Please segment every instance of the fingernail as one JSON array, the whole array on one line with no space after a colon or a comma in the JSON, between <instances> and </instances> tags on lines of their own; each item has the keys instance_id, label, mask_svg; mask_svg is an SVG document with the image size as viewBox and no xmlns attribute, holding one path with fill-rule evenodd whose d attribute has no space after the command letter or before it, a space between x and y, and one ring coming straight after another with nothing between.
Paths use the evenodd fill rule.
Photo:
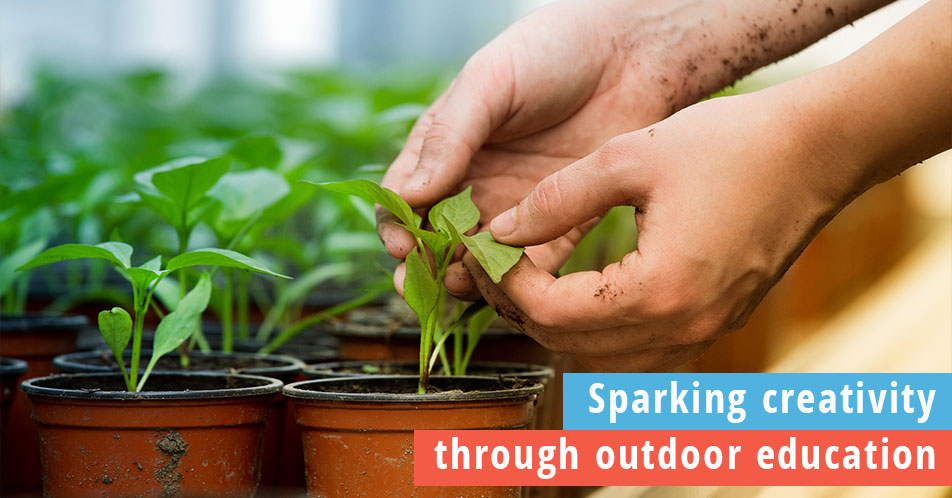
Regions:
<instances>
[{"instance_id":1,"label":"fingernail","mask_svg":"<svg viewBox=\"0 0 952 498\"><path fill-rule=\"evenodd\" d=\"M411 191L418 192L423 191L429 182L430 175L427 170L417 169L410 177L405 184L403 190L404 192Z\"/></svg>"},{"instance_id":2,"label":"fingernail","mask_svg":"<svg viewBox=\"0 0 952 498\"><path fill-rule=\"evenodd\" d=\"M490 225L491 232L503 236L508 235L514 232L516 228L516 208L513 207L493 219Z\"/></svg>"}]
</instances>

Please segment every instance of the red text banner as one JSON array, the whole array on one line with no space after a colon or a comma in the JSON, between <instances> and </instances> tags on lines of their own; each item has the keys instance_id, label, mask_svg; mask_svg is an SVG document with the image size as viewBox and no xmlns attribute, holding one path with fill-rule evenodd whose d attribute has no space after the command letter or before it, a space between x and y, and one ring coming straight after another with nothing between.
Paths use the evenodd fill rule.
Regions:
<instances>
[{"instance_id":1,"label":"red text banner","mask_svg":"<svg viewBox=\"0 0 952 498\"><path fill-rule=\"evenodd\" d=\"M874 431L793 431L771 430L709 431L636 431L614 430L495 431L415 431L414 454L415 485L420 486L464 486L493 484L543 486L604 485L950 485L952 481L952 431Z\"/></svg>"}]
</instances>

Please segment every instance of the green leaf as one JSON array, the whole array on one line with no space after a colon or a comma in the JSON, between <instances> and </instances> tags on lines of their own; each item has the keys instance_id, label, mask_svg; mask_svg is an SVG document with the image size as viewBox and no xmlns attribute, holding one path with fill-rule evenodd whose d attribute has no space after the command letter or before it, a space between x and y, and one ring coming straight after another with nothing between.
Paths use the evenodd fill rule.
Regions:
<instances>
[{"instance_id":1,"label":"green leaf","mask_svg":"<svg viewBox=\"0 0 952 498\"><path fill-rule=\"evenodd\" d=\"M154 281L158 278L168 273L168 271L161 271L161 256L157 256L138 267L128 268L126 271L130 278L138 289L145 289Z\"/></svg>"},{"instance_id":2,"label":"green leaf","mask_svg":"<svg viewBox=\"0 0 952 498\"><path fill-rule=\"evenodd\" d=\"M406 258L406 275L404 281L404 296L407 303L417 316L421 324L426 323L427 317L431 315L436 308L440 283L436 282L428 263L422 260L418 248L414 247Z\"/></svg>"},{"instance_id":3,"label":"green leaf","mask_svg":"<svg viewBox=\"0 0 952 498\"><path fill-rule=\"evenodd\" d=\"M132 335L133 321L129 314L122 307L113 307L112 309L100 312L98 316L98 323L100 331L108 347L113 353L115 358L121 363L123 357L123 353L129 342Z\"/></svg>"},{"instance_id":4,"label":"green leaf","mask_svg":"<svg viewBox=\"0 0 952 498\"><path fill-rule=\"evenodd\" d=\"M517 263L525 249L508 246L495 241L489 232L481 232L471 236L462 236L462 240L466 247L476 258L495 283L499 283L503 275Z\"/></svg>"},{"instance_id":5,"label":"green leaf","mask_svg":"<svg viewBox=\"0 0 952 498\"><path fill-rule=\"evenodd\" d=\"M331 279L337 278L353 273L353 266L349 263L336 263L319 265L298 276L293 282L281 291L273 305L265 317L257 333L259 340L263 341L267 339L287 310L296 303L300 303L316 286Z\"/></svg>"},{"instance_id":6,"label":"green leaf","mask_svg":"<svg viewBox=\"0 0 952 498\"><path fill-rule=\"evenodd\" d=\"M20 247L8 254L4 255L0 261L0 297L3 297L16 278L16 269L34 259L43 249L47 243L45 238L41 238Z\"/></svg>"},{"instance_id":7,"label":"green leaf","mask_svg":"<svg viewBox=\"0 0 952 498\"><path fill-rule=\"evenodd\" d=\"M204 273L194 288L183 297L175 310L164 317L159 324L156 330L153 343L153 353L145 372L136 388L137 392L141 390L155 365L161 357L177 348L197 330L200 325L200 318L208 305L211 293L211 282L208 273Z\"/></svg>"},{"instance_id":8,"label":"green leaf","mask_svg":"<svg viewBox=\"0 0 952 498\"><path fill-rule=\"evenodd\" d=\"M437 256L438 264L442 263L442 258L447 248L452 241L450 236L446 234L426 230L401 224L401 226L409 231L415 236L421 239L426 247L428 248Z\"/></svg>"},{"instance_id":9,"label":"green leaf","mask_svg":"<svg viewBox=\"0 0 952 498\"><path fill-rule=\"evenodd\" d=\"M468 187L458 194L443 200L432 207L429 213L429 220L433 227L442 232L452 234L448 229L447 224L451 224L457 234L462 234L474 227L478 223L480 216L479 210L471 200L472 187Z\"/></svg>"},{"instance_id":10,"label":"green leaf","mask_svg":"<svg viewBox=\"0 0 952 498\"><path fill-rule=\"evenodd\" d=\"M148 261L140 266L140 268L155 271L157 272L161 270L161 255L158 255Z\"/></svg>"},{"instance_id":11,"label":"green leaf","mask_svg":"<svg viewBox=\"0 0 952 498\"><path fill-rule=\"evenodd\" d=\"M280 163L282 156L282 151L274 137L266 135L262 136L247 136L237 141L230 150L229 154L233 157L252 166L273 169Z\"/></svg>"},{"instance_id":12,"label":"green leaf","mask_svg":"<svg viewBox=\"0 0 952 498\"><path fill-rule=\"evenodd\" d=\"M253 216L280 201L290 192L290 187L283 176L271 170L261 168L242 172L231 172L224 175L213 188L208 191L208 196L220 202L221 208L213 223L215 230L226 238L231 238Z\"/></svg>"},{"instance_id":13,"label":"green leaf","mask_svg":"<svg viewBox=\"0 0 952 498\"><path fill-rule=\"evenodd\" d=\"M231 250L214 248L208 248L188 252L175 257L168 262L166 270L170 272L183 268L204 265L236 268L288 279L288 276L271 271L262 263L252 258Z\"/></svg>"},{"instance_id":14,"label":"green leaf","mask_svg":"<svg viewBox=\"0 0 952 498\"><path fill-rule=\"evenodd\" d=\"M181 215L179 210L171 200L159 194L153 190L151 191L145 187L138 186L136 191L140 202L157 214L168 223L174 226L181 222Z\"/></svg>"},{"instance_id":15,"label":"green leaf","mask_svg":"<svg viewBox=\"0 0 952 498\"><path fill-rule=\"evenodd\" d=\"M154 338L153 351L153 358L160 357L165 354L172 351L188 338L198 324L198 320L208 305L211 293L211 281L207 271L201 277L195 287L182 298L175 310L164 317L157 327Z\"/></svg>"},{"instance_id":16,"label":"green leaf","mask_svg":"<svg viewBox=\"0 0 952 498\"><path fill-rule=\"evenodd\" d=\"M190 158L170 162L149 171L148 180L157 193L170 200L172 205L177 212L179 218L173 221L172 225L179 226L185 221L186 225L193 225L199 218L191 213L200 203L206 193L229 169L230 157L221 157L208 160ZM146 197L154 195L146 188L139 191L141 198L152 208L154 204L161 204L155 200L146 202ZM159 213L164 217L169 214L168 204L161 208L165 214ZM137 175L137 181L147 177ZM180 219L184 212L186 220Z\"/></svg>"},{"instance_id":17,"label":"green leaf","mask_svg":"<svg viewBox=\"0 0 952 498\"><path fill-rule=\"evenodd\" d=\"M403 199L396 193L368 180L359 179L328 183L317 183L305 181L326 190L356 196L380 205L392 213L407 226L419 227L421 219Z\"/></svg>"},{"instance_id":18,"label":"green leaf","mask_svg":"<svg viewBox=\"0 0 952 498\"><path fill-rule=\"evenodd\" d=\"M47 249L26 264L16 269L19 271L61 261L83 259L102 259L107 260L123 268L127 268L131 265L130 260L133 249L127 244L119 242L107 242L95 245L75 244L66 244Z\"/></svg>"}]
</instances>

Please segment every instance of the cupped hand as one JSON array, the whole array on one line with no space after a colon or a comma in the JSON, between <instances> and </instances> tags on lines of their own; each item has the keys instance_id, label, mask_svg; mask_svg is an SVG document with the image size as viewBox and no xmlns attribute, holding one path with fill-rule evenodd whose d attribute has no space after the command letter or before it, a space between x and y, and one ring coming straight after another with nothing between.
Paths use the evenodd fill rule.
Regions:
<instances>
[{"instance_id":1,"label":"cupped hand","mask_svg":"<svg viewBox=\"0 0 952 498\"><path fill-rule=\"evenodd\" d=\"M590 155L544 178L520 204L490 222L491 232L498 241L515 245L544 244L574 230L578 225L616 205L637 206L638 249L600 271L579 272L558 277L524 257L496 286L469 255L463 260L483 295L500 314L548 349L573 355L582 367L602 371L647 371L668 369L696 357L718 336L741 327L757 304L814 235L841 206L843 198L824 188L833 154L798 125L792 108L770 90L755 94L711 100L692 106L657 124L616 137Z\"/></svg>"},{"instance_id":2,"label":"cupped hand","mask_svg":"<svg viewBox=\"0 0 952 498\"><path fill-rule=\"evenodd\" d=\"M540 180L594 151L611 137L653 123L673 112L674 96L663 87L666 80L650 68L656 61L649 43L637 43L622 19L631 17L631 5L620 13L617 0L555 4L518 21L470 59L445 93L417 120L403 149L386 174L382 185L401 194L411 205L422 210L471 185L472 197L482 214L478 230L484 230L489 220L522 200ZM553 273L562 265L586 231L596 222L601 213L591 213L589 219L578 221L562 235L528 248L526 253L537 266ZM409 233L394 224L392 215L381 209L378 213L378 232L391 256L403 259L415 243ZM447 271L446 286L453 294L472 297L476 290L468 273L457 262ZM395 287L402 292L403 267L395 273Z\"/></svg>"}]
</instances>

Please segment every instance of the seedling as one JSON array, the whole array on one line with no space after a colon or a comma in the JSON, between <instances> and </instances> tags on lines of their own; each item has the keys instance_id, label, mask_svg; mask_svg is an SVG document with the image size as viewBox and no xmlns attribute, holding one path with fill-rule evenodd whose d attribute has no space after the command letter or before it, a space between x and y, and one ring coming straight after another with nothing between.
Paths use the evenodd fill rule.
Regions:
<instances>
[{"instance_id":1,"label":"seedling","mask_svg":"<svg viewBox=\"0 0 952 498\"><path fill-rule=\"evenodd\" d=\"M133 316L119 306L100 313L98 319L100 331L119 364L128 390L138 392L142 390L148 377L160 357L177 348L199 328L201 315L207 307L211 291L211 279L206 271L196 284L178 303L175 309L163 317L155 332L152 356L140 380L139 369L144 318L149 308L154 291L165 277L180 269L199 266L212 266L243 269L282 278L289 278L271 271L260 262L234 251L212 248L196 250L175 256L168 261L163 269L159 255L138 266L131 265L132 247L122 242L107 242L98 245L67 244L49 248L17 270L24 270L61 261L84 259L106 260L131 284L133 295ZM123 354L131 338L133 342L129 370L125 365Z\"/></svg>"},{"instance_id":2,"label":"seedling","mask_svg":"<svg viewBox=\"0 0 952 498\"><path fill-rule=\"evenodd\" d=\"M481 215L471 199L471 187L438 203L430 209L427 219L433 231L421 227L422 218L396 193L367 180L351 180L342 182L315 184L321 188L343 194L354 195L380 205L395 215L402 225L416 237L416 244L406 259L406 276L404 282L404 298L421 323L418 392L426 393L430 373L436 361L444 352L443 346L450 334L456 338L454 361L457 367L472 354L475 341L471 341L466 354L462 354L462 330L465 311L457 305L452 322L447 327L443 323L447 298L443 282L447 269L457 248L462 244L472 253L494 282L498 283L502 277L521 257L523 249L497 243L487 231L470 236L464 234L475 227ZM484 316L478 320L470 334L478 336L488 323ZM466 370L463 366L452 370L457 372Z\"/></svg>"}]
</instances>

